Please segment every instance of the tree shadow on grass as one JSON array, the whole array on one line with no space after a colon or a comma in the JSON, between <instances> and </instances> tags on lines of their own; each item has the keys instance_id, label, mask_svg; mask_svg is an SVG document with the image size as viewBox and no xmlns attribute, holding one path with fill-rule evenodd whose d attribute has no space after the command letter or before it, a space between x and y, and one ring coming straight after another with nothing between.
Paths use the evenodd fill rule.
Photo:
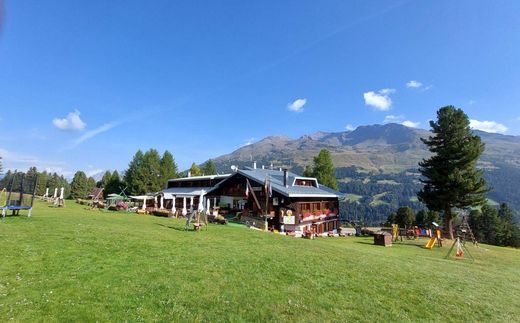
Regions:
<instances>
[{"instance_id":1,"label":"tree shadow on grass","mask_svg":"<svg viewBox=\"0 0 520 323\"><path fill-rule=\"evenodd\" d=\"M198 232L194 229L190 229L186 230L185 231L184 226L180 227L176 226L172 226L166 225L159 223L155 223L155 224L166 228L171 229L182 232Z\"/></svg>"}]
</instances>

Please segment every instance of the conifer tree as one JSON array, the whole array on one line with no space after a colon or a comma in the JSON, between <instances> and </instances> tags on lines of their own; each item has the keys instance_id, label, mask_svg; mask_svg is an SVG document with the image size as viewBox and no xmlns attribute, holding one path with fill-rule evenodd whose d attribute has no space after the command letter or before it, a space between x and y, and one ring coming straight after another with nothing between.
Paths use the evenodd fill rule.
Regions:
<instances>
[{"instance_id":1,"label":"conifer tree","mask_svg":"<svg viewBox=\"0 0 520 323\"><path fill-rule=\"evenodd\" d=\"M313 173L312 167L309 165L307 165L304 170L302 176L307 177L312 177L314 176Z\"/></svg>"},{"instance_id":2,"label":"conifer tree","mask_svg":"<svg viewBox=\"0 0 520 323\"><path fill-rule=\"evenodd\" d=\"M217 174L217 171L216 166L213 160L211 159L210 159L206 161L202 168L202 171L204 175L213 175Z\"/></svg>"},{"instance_id":3,"label":"conifer tree","mask_svg":"<svg viewBox=\"0 0 520 323\"><path fill-rule=\"evenodd\" d=\"M128 192L133 195L143 194L145 193L144 180L141 170L141 164L143 163L143 159L144 155L141 150L138 150L129 164L128 168L125 173L124 178L125 184L126 182Z\"/></svg>"},{"instance_id":4,"label":"conifer tree","mask_svg":"<svg viewBox=\"0 0 520 323\"><path fill-rule=\"evenodd\" d=\"M106 187L110 181L110 180L112 176L111 172L107 170L104 174L102 178L99 182L97 182L96 186L101 188L105 188L105 192L106 191Z\"/></svg>"},{"instance_id":5,"label":"conifer tree","mask_svg":"<svg viewBox=\"0 0 520 323\"><path fill-rule=\"evenodd\" d=\"M437 121L430 121L433 135L426 139L421 139L433 155L419 163L419 170L423 176L421 180L424 185L422 190L418 192L418 199L427 205L429 209L442 212L445 227L451 239L453 239L453 217L452 208L461 208L485 204L485 193L489 190L482 176L483 171L476 169L476 163L484 150L484 146L479 136L473 134L470 129L468 117L463 111L452 106L447 106L440 109L437 113Z\"/></svg>"},{"instance_id":6,"label":"conifer tree","mask_svg":"<svg viewBox=\"0 0 520 323\"><path fill-rule=\"evenodd\" d=\"M194 163L193 162L189 170L191 176L200 176L202 175L202 171L199 166Z\"/></svg>"},{"instance_id":7,"label":"conifer tree","mask_svg":"<svg viewBox=\"0 0 520 323\"><path fill-rule=\"evenodd\" d=\"M42 171L44 172L39 173L37 185L36 190L36 194L42 196L44 195L47 187L49 176L47 172L46 171ZM49 188L49 194L51 193Z\"/></svg>"},{"instance_id":8,"label":"conifer tree","mask_svg":"<svg viewBox=\"0 0 520 323\"><path fill-rule=\"evenodd\" d=\"M172 154L167 150L163 153L163 155L160 162L161 176L161 182L163 187L164 187L169 179L173 179L178 177L178 169Z\"/></svg>"},{"instance_id":9,"label":"conifer tree","mask_svg":"<svg viewBox=\"0 0 520 323\"><path fill-rule=\"evenodd\" d=\"M333 164L331 155L329 151L325 149L322 149L317 156L314 157L314 161L313 174L317 179L320 184L324 185L333 189L338 189L336 176L335 175L335 168Z\"/></svg>"},{"instance_id":10,"label":"conifer tree","mask_svg":"<svg viewBox=\"0 0 520 323\"><path fill-rule=\"evenodd\" d=\"M151 192L156 192L162 189L164 186L163 180L161 174L161 159L158 151L154 149L150 149L145 153L143 157L143 161L140 168L140 173L144 181L144 193Z\"/></svg>"},{"instance_id":11,"label":"conifer tree","mask_svg":"<svg viewBox=\"0 0 520 323\"><path fill-rule=\"evenodd\" d=\"M96 182L94 178L92 177L88 177L87 182L87 196L92 190L92 189L96 187Z\"/></svg>"},{"instance_id":12,"label":"conifer tree","mask_svg":"<svg viewBox=\"0 0 520 323\"><path fill-rule=\"evenodd\" d=\"M105 196L109 194L119 194L121 190L121 185L122 185L120 177L116 169L111 175L110 179L105 187Z\"/></svg>"},{"instance_id":13,"label":"conifer tree","mask_svg":"<svg viewBox=\"0 0 520 323\"><path fill-rule=\"evenodd\" d=\"M71 194L70 194L73 199L81 198L85 198L88 193L89 188L88 185L89 185L88 180L86 174L82 171L77 171L75 174L71 183ZM58 187L58 192L60 189L60 184L62 184L60 180L58 178L58 185L55 187Z\"/></svg>"}]
</instances>

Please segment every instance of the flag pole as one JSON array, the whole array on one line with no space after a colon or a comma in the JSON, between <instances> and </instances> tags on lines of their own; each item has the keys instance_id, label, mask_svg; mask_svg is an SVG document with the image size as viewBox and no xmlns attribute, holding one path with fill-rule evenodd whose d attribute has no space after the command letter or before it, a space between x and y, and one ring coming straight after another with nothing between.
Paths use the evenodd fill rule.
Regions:
<instances>
[{"instance_id":1,"label":"flag pole","mask_svg":"<svg viewBox=\"0 0 520 323\"><path fill-rule=\"evenodd\" d=\"M266 198L265 209L265 231L268 231L268 223L267 219L268 213L269 194L268 189L268 180L270 180L269 176L266 177L265 186L265 192Z\"/></svg>"}]
</instances>

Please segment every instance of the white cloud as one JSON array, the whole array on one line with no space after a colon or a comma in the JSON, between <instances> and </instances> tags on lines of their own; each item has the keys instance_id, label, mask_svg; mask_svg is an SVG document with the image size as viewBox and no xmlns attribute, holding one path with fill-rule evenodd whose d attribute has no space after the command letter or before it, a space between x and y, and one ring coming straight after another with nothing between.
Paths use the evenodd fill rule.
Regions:
<instances>
[{"instance_id":1,"label":"white cloud","mask_svg":"<svg viewBox=\"0 0 520 323\"><path fill-rule=\"evenodd\" d=\"M392 101L389 95L395 92L395 89L390 89L386 88L379 91L377 93L373 91L365 92L363 95L365 101L365 105L371 106L378 110L382 111L386 111L390 109L392 105Z\"/></svg>"},{"instance_id":2,"label":"white cloud","mask_svg":"<svg viewBox=\"0 0 520 323\"><path fill-rule=\"evenodd\" d=\"M76 111L71 112L64 118L56 118L52 121L55 127L56 127L61 130L68 131L79 131L83 130L86 126L86 123L81 120L80 116L80 112L78 110L74 110Z\"/></svg>"},{"instance_id":3,"label":"white cloud","mask_svg":"<svg viewBox=\"0 0 520 323\"><path fill-rule=\"evenodd\" d=\"M110 123L108 123L101 126L95 129L89 131L84 134L75 140L72 147L74 147L98 135L102 133L106 132L110 130L118 125L118 123L114 122Z\"/></svg>"},{"instance_id":4,"label":"white cloud","mask_svg":"<svg viewBox=\"0 0 520 323\"><path fill-rule=\"evenodd\" d=\"M404 118L404 116L402 115L397 115L399 116L393 115L387 115L383 121L383 123L397 123L401 122Z\"/></svg>"},{"instance_id":5,"label":"white cloud","mask_svg":"<svg viewBox=\"0 0 520 323\"><path fill-rule=\"evenodd\" d=\"M288 110L296 112L302 112L303 110L303 106L307 103L307 99L305 98L299 98L292 102L287 105Z\"/></svg>"},{"instance_id":6,"label":"white cloud","mask_svg":"<svg viewBox=\"0 0 520 323\"><path fill-rule=\"evenodd\" d=\"M471 119L470 122L470 128L487 132L492 133L505 133L508 129L507 127L502 124L499 123L494 121L478 121L480 120Z\"/></svg>"},{"instance_id":7,"label":"white cloud","mask_svg":"<svg viewBox=\"0 0 520 323\"><path fill-rule=\"evenodd\" d=\"M397 123L403 125L407 127L416 128L420 126L420 122L415 122L408 120L403 120L405 119L404 115L387 115L383 121L383 123Z\"/></svg>"},{"instance_id":8,"label":"white cloud","mask_svg":"<svg viewBox=\"0 0 520 323\"><path fill-rule=\"evenodd\" d=\"M423 86L424 85L420 82L416 80L411 80L406 83L406 87L411 88L419 88Z\"/></svg>"},{"instance_id":9,"label":"white cloud","mask_svg":"<svg viewBox=\"0 0 520 323\"><path fill-rule=\"evenodd\" d=\"M406 120L401 123L404 126L412 128L418 128L420 126L420 122L415 122L408 120Z\"/></svg>"},{"instance_id":10,"label":"white cloud","mask_svg":"<svg viewBox=\"0 0 520 323\"><path fill-rule=\"evenodd\" d=\"M348 123L345 127L345 128L347 131L351 131L355 130L355 127L353 125L349 124Z\"/></svg>"}]
</instances>

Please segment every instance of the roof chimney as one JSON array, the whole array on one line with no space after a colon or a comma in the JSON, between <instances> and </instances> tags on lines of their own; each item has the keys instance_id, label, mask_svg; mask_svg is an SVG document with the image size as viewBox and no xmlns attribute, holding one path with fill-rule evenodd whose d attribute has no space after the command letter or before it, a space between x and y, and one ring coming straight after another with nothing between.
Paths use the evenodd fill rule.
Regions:
<instances>
[{"instance_id":1,"label":"roof chimney","mask_svg":"<svg viewBox=\"0 0 520 323\"><path fill-rule=\"evenodd\" d=\"M288 187L288 171L285 167L283 170L284 174L284 186L287 187Z\"/></svg>"},{"instance_id":2,"label":"roof chimney","mask_svg":"<svg viewBox=\"0 0 520 323\"><path fill-rule=\"evenodd\" d=\"M253 169L256 169L257 167L256 161L254 161L253 164Z\"/></svg>"}]
</instances>

